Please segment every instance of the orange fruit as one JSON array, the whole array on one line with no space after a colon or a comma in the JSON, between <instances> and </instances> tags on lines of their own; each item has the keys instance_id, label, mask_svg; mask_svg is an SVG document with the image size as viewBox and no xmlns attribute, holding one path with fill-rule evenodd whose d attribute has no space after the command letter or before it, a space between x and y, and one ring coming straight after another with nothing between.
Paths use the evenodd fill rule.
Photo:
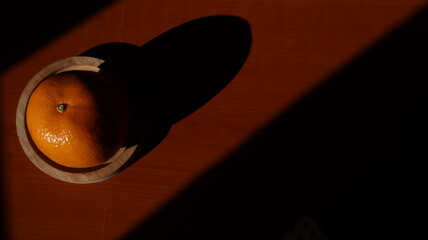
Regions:
<instances>
[{"instance_id":1,"label":"orange fruit","mask_svg":"<svg viewBox=\"0 0 428 240\"><path fill-rule=\"evenodd\" d=\"M31 95L27 105L26 116L27 129L33 141L39 150L50 159L63 166L75 168L84 168L97 166L105 163L124 146L128 128L128 107L126 97L117 85L110 79L99 73L87 71L69 71L46 77L35 89Z\"/></svg>"}]
</instances>

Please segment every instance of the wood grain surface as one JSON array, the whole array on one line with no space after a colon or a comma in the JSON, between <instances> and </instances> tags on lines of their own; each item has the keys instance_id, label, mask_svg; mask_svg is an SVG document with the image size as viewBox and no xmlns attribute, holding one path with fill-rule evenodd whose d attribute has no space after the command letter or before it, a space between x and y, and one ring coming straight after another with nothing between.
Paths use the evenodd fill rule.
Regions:
<instances>
[{"instance_id":1,"label":"wood grain surface","mask_svg":"<svg viewBox=\"0 0 428 240\"><path fill-rule=\"evenodd\" d=\"M394 179L396 168L383 168L385 161L401 158L427 132L423 125L426 105L425 88L417 82L405 84L418 76L426 79L426 73L410 68L418 66L410 54L427 53L422 41L427 39L425 0L322 0L212 0L205 1L179 0L118 0L86 6L81 4L83 10L73 7L61 14L45 10L43 3L30 12L11 5L6 17L23 19L18 31L9 25L3 33L0 75L1 125L0 145L1 197L2 239L282 239L303 217L310 216L329 239L381 239L390 227L385 222L397 224L392 228L405 229L399 219L387 221L397 215L386 210L385 201L403 193L378 179ZM16 111L21 94L29 80L42 68L60 59L79 55L98 45L111 42L120 42L141 46L160 35L185 23L204 16L237 16L249 23L251 31L251 45L248 56L236 76L208 102L172 126L168 133L135 163L116 176L103 182L83 185L59 181L37 169L26 156L19 142L15 125ZM201 55L200 59L190 59L184 54L171 60L183 67L188 62L202 65L206 62L213 72L199 73L201 87L214 74L223 74L220 62L227 62L233 52L214 59ZM156 59L157 71L162 72L174 64L165 59ZM400 70L414 72L402 82L393 77L401 74ZM221 35L224 24L213 21L211 27ZM189 31L182 39L200 37L196 27L196 32ZM166 107L157 111L168 113L175 110ZM203 45L206 51L214 47L214 43ZM237 38L225 36L226 42L232 42ZM38 7L43 16L34 15ZM351 79L353 84L341 84ZM393 95L403 97L394 101ZM382 82L385 76L391 82ZM306 159L319 159L311 163ZM193 89L198 92L195 80Z\"/></svg>"}]
</instances>

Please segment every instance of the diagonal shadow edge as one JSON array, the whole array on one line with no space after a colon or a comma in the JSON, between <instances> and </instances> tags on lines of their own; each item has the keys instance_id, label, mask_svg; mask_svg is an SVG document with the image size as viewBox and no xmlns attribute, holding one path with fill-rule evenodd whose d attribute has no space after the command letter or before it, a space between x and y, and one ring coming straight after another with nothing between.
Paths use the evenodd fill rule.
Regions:
<instances>
[{"instance_id":1,"label":"diagonal shadow edge","mask_svg":"<svg viewBox=\"0 0 428 240\"><path fill-rule=\"evenodd\" d=\"M422 183L421 160L427 158L426 150L428 131L428 86L425 81L428 77L424 60L428 52L428 28L428 12L425 7L420 12L335 74L289 109L285 110L263 130L212 169L202 176L165 206L127 234L125 239L280 239L302 217L310 215L330 239L384 239L397 236L406 237L414 231L412 227L414 216L422 207L417 200L421 194L415 188L427 186Z\"/></svg>"}]
</instances>

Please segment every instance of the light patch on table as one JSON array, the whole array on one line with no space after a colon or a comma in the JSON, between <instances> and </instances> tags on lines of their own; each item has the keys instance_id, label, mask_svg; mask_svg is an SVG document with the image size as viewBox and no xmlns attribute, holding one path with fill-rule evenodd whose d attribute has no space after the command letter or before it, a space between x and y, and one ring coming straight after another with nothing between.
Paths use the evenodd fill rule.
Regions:
<instances>
[{"instance_id":1,"label":"light patch on table","mask_svg":"<svg viewBox=\"0 0 428 240\"><path fill-rule=\"evenodd\" d=\"M303 218L292 228L292 230L283 237L282 240L328 240L328 239L317 224L308 216L307 216Z\"/></svg>"}]
</instances>

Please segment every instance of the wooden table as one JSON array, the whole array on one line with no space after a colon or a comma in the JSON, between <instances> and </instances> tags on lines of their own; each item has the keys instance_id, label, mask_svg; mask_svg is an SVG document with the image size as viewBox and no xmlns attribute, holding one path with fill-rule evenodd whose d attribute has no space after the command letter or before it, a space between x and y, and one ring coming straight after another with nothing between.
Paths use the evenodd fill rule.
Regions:
<instances>
[{"instance_id":1,"label":"wooden table","mask_svg":"<svg viewBox=\"0 0 428 240\"><path fill-rule=\"evenodd\" d=\"M281 0L180 1L170 0L162 1L118 0L114 1L75 1L72 6L60 5L55 9L38 1L30 6L7 6L1 43L0 90L1 133L0 137L1 201L0 217L3 222L0 232L2 239L279 239L295 239L300 234L315 234L321 239L381 239L410 231L405 224L416 194L408 186L414 183L406 174L415 177L416 159L420 159L426 139L427 102L426 89L427 72L423 70L427 49L427 12L424 8L424 1L358 0L291 1ZM56 180L41 172L31 163L22 150L16 134L15 115L20 94L31 77L46 65L63 58L79 55L95 46L110 42L121 42L141 46L165 32L192 20L215 15L236 16L250 24L251 39L245 25L234 25L223 17L216 18L204 28L192 27L181 38L190 42L202 32L214 32L226 42L217 42L202 37L201 51L208 51L208 55L200 54L200 61L189 59L198 53L190 44L184 45L190 52L174 59L156 59L158 69L173 67L175 62L183 68L188 62L202 66L219 64L220 68L206 66L214 72L200 72L199 87L217 83L212 74L220 78L230 62L238 73L234 78L222 77L227 85L205 104L173 125L163 141L134 164L113 178L99 183L79 185ZM225 46L241 48L251 41L248 57L235 62L228 59L239 54L246 56L232 48L221 56L209 50ZM157 111L169 113L176 108L165 106ZM194 92L198 93L197 77L192 76ZM187 74L193 74L192 66L187 66ZM407 201L398 200L397 196L407 196ZM167 48L172 46L170 42L160 46ZM180 45L176 44L171 51L179 49Z\"/></svg>"}]
</instances>

